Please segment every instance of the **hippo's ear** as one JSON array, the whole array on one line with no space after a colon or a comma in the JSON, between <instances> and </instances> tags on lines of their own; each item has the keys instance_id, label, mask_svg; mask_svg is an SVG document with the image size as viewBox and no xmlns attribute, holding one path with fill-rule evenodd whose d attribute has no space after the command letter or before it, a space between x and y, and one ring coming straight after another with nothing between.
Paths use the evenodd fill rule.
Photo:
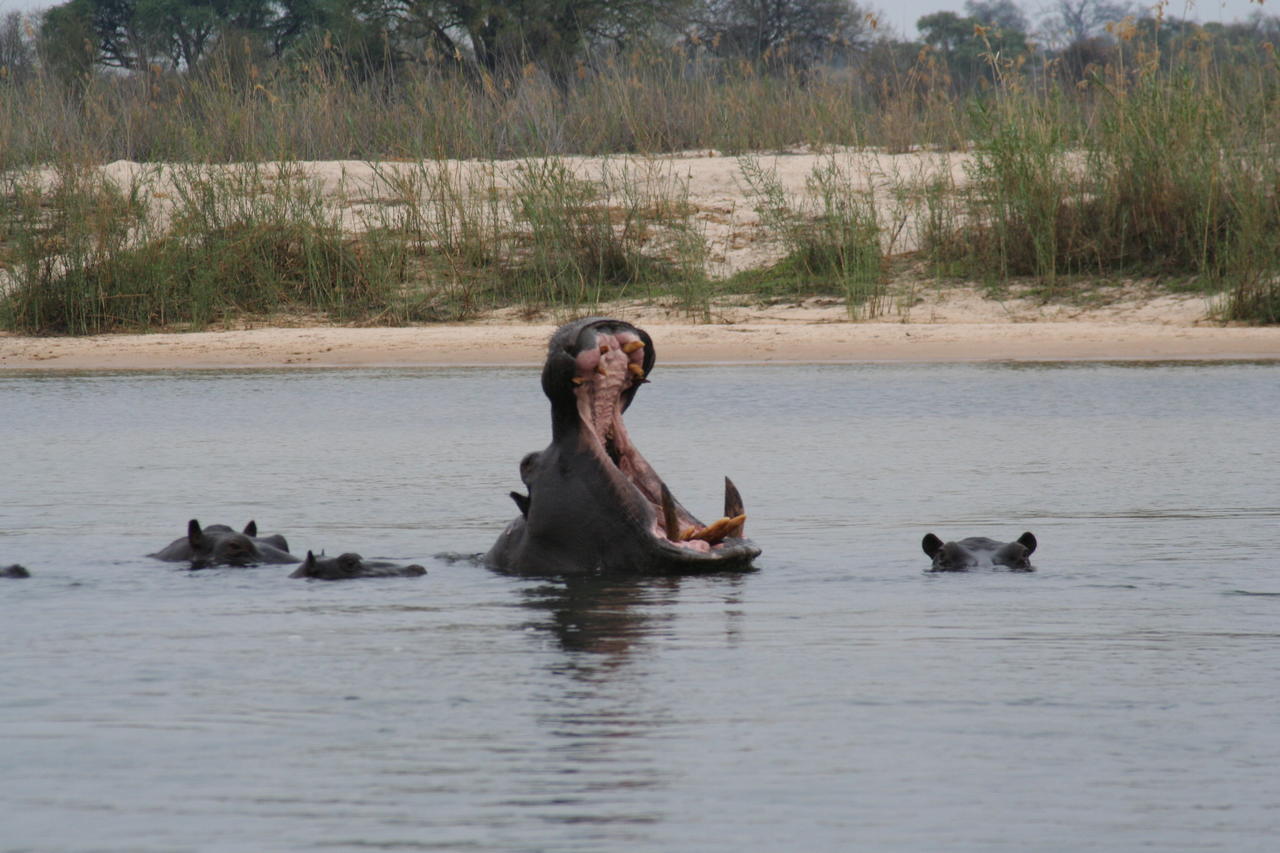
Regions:
<instances>
[{"instance_id":1,"label":"hippo's ear","mask_svg":"<svg viewBox=\"0 0 1280 853\"><path fill-rule=\"evenodd\" d=\"M515 491L509 493L522 515L527 518L529 513L530 503L530 497Z\"/></svg>"},{"instance_id":2,"label":"hippo's ear","mask_svg":"<svg viewBox=\"0 0 1280 853\"><path fill-rule=\"evenodd\" d=\"M944 546L942 540L933 533L927 533L922 540L922 546L924 553L932 559Z\"/></svg>"},{"instance_id":3,"label":"hippo's ear","mask_svg":"<svg viewBox=\"0 0 1280 853\"><path fill-rule=\"evenodd\" d=\"M1027 555L1029 555L1035 551L1038 545L1036 538L1030 531L1022 533L1017 542L1025 546Z\"/></svg>"},{"instance_id":4,"label":"hippo's ear","mask_svg":"<svg viewBox=\"0 0 1280 853\"><path fill-rule=\"evenodd\" d=\"M288 577L292 579L307 578L314 569L315 565L315 558L312 552L308 551L306 559Z\"/></svg>"},{"instance_id":5,"label":"hippo's ear","mask_svg":"<svg viewBox=\"0 0 1280 853\"><path fill-rule=\"evenodd\" d=\"M519 467L520 476L523 482L526 486L530 486L531 481L537 472L538 466L541 459L541 452L535 451L527 454L522 458Z\"/></svg>"},{"instance_id":6,"label":"hippo's ear","mask_svg":"<svg viewBox=\"0 0 1280 853\"><path fill-rule=\"evenodd\" d=\"M204 538L203 532L199 524L198 520L193 518L189 521L187 534L188 542L193 549L199 549Z\"/></svg>"},{"instance_id":7,"label":"hippo's ear","mask_svg":"<svg viewBox=\"0 0 1280 853\"><path fill-rule=\"evenodd\" d=\"M245 527L243 530L244 534L252 538L256 538L258 531L255 519L251 520Z\"/></svg>"}]
</instances>

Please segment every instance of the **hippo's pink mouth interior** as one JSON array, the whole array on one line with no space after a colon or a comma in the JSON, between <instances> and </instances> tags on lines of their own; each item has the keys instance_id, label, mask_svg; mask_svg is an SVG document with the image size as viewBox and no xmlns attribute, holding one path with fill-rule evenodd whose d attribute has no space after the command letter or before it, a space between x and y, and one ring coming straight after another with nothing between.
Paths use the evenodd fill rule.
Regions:
<instances>
[{"instance_id":1,"label":"hippo's pink mouth interior","mask_svg":"<svg viewBox=\"0 0 1280 853\"><path fill-rule=\"evenodd\" d=\"M629 389L646 381L644 367L644 341L633 332L625 330L613 332L597 330L595 347L577 352L574 384L579 418L592 451L617 490L634 490L651 509L650 533L656 538L691 552L712 553L730 546L729 540L742 539L746 517L739 494L726 477L725 516L705 526L676 501L663 481L630 441L623 419L623 393Z\"/></svg>"}]
</instances>

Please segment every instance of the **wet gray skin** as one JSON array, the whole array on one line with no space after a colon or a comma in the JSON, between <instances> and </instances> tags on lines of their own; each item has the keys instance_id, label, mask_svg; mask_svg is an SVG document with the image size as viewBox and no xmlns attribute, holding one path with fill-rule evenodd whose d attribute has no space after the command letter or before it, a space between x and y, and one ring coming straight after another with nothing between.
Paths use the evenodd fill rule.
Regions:
<instances>
[{"instance_id":1,"label":"wet gray skin","mask_svg":"<svg viewBox=\"0 0 1280 853\"><path fill-rule=\"evenodd\" d=\"M931 571L967 571L973 569L1007 569L1013 571L1035 571L1028 557L1036 550L1037 540L1031 532L1024 532L1016 541L1008 543L1001 542L984 537L973 537L945 543L933 533L926 534L922 542L923 551L933 560Z\"/></svg>"},{"instance_id":2,"label":"wet gray skin","mask_svg":"<svg viewBox=\"0 0 1280 853\"><path fill-rule=\"evenodd\" d=\"M324 580L337 580L376 577L406 577L421 576L427 573L424 567L416 564L404 566L385 561L365 560L357 553L344 553L336 557L317 557L309 550L301 566L291 574L289 578L310 578Z\"/></svg>"},{"instance_id":3,"label":"wet gray skin","mask_svg":"<svg viewBox=\"0 0 1280 853\"><path fill-rule=\"evenodd\" d=\"M0 578L26 578L30 577L29 571L21 565L17 564L13 564L0 569Z\"/></svg>"},{"instance_id":4,"label":"wet gray skin","mask_svg":"<svg viewBox=\"0 0 1280 853\"><path fill-rule=\"evenodd\" d=\"M559 574L610 572L641 574L694 573L746 569L761 550L744 536L745 513L736 488L726 477L724 516L707 526L683 507L628 438L622 416L654 367L654 345L648 333L624 321L591 317L562 326L551 338L542 377L543 389L551 404L552 440L544 450L526 455L520 464L520 475L529 493L510 493L521 514L506 527L484 559L491 568L518 573Z\"/></svg>"},{"instance_id":5,"label":"wet gray skin","mask_svg":"<svg viewBox=\"0 0 1280 853\"><path fill-rule=\"evenodd\" d=\"M280 533L258 538L256 522L250 521L241 533L225 525L215 524L202 528L197 519L190 519L186 537L175 540L163 549L147 556L169 562L190 562L193 569L224 565L241 567L263 564L299 563L299 558L289 553L286 539Z\"/></svg>"}]
</instances>

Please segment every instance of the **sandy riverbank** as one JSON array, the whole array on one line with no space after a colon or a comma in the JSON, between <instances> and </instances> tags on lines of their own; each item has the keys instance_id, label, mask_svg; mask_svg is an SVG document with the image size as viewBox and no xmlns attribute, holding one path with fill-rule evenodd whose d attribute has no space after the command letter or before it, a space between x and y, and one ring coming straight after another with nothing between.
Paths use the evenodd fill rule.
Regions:
<instances>
[{"instance_id":1,"label":"sandy riverbank","mask_svg":"<svg viewBox=\"0 0 1280 853\"><path fill-rule=\"evenodd\" d=\"M709 323L695 323L681 315L642 305L620 306L609 312L644 326L653 335L660 364L899 361L1194 360L1280 360L1280 328L1224 326L1205 322L1202 300L1169 298L1120 302L1087 310L984 300L972 294L955 293L942 298L934 297L891 321L847 323L842 306L817 302L785 307L720 309ZM535 365L542 362L546 341L556 323L548 318L523 323L506 314L473 323L396 328L298 327L65 338L36 338L0 334L0 370L119 370L452 365Z\"/></svg>"},{"instance_id":2,"label":"sandy riverbank","mask_svg":"<svg viewBox=\"0 0 1280 853\"><path fill-rule=\"evenodd\" d=\"M659 363L1046 360L1280 359L1280 328L1228 327L1213 321L1214 306L1202 296L1107 284L1070 302L1045 304L1011 286L1001 299L986 298L976 286L940 286L935 282L894 280L881 314L872 322L849 323L843 305L833 299L813 299L797 304L744 307L750 298L728 298L699 322L678 311L643 303L612 304L602 311L646 327L655 339ZM295 322L222 331L34 339L0 332L0 370L95 369L154 369L539 364L556 317L527 318L513 309L462 325L436 325L405 328L344 328ZM718 277L776 262L782 247L763 230L740 159L709 152L689 152L656 158L623 158L633 180L666 191L675 180L708 247L708 273ZM885 233L883 250L890 255L915 249L917 208L902 205L899 190L944 176L959 189L967 179L968 156L916 152L898 155L849 150L836 157L801 150L760 160L790 199L803 199L813 170L839 161L857 191L873 193ZM376 212L402 203L387 176L414 165L319 162L290 165L339 210L346 227L355 232L378 220ZM105 177L147 195L161 219L173 201L172 183L183 178L170 167L121 162L102 167ZM521 162L449 161L435 166L461 186L508 194ZM564 158L564 162L584 181L601 183L608 168L620 168L617 158Z\"/></svg>"}]
</instances>

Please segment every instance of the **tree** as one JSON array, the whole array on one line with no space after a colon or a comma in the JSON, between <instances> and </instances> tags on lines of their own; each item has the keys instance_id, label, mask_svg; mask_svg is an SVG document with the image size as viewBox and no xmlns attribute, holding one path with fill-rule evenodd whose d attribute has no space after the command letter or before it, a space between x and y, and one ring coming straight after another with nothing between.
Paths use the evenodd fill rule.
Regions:
<instances>
[{"instance_id":1,"label":"tree","mask_svg":"<svg viewBox=\"0 0 1280 853\"><path fill-rule=\"evenodd\" d=\"M1014 0L966 0L965 9L969 17L986 26L993 26L1002 29L1027 34L1029 25L1026 16Z\"/></svg>"},{"instance_id":2,"label":"tree","mask_svg":"<svg viewBox=\"0 0 1280 853\"><path fill-rule=\"evenodd\" d=\"M97 59L95 36L90 18L85 9L68 4L46 10L40 26L37 41L37 52L42 67L64 84L70 86L82 85L88 78Z\"/></svg>"},{"instance_id":3,"label":"tree","mask_svg":"<svg viewBox=\"0 0 1280 853\"><path fill-rule=\"evenodd\" d=\"M46 15L46 24L63 31L73 26L87 30L93 41L97 61L105 65L132 70L146 67L154 62L165 62L174 67L193 68L221 36L231 31L251 31L267 28L275 17L271 0L72 0L51 10Z\"/></svg>"},{"instance_id":4,"label":"tree","mask_svg":"<svg viewBox=\"0 0 1280 853\"><path fill-rule=\"evenodd\" d=\"M0 82L21 83L33 76L35 69L35 50L32 38L34 31L27 17L17 11L7 13L0 22Z\"/></svg>"},{"instance_id":5,"label":"tree","mask_svg":"<svg viewBox=\"0 0 1280 853\"><path fill-rule=\"evenodd\" d=\"M1051 42L1062 45L1070 44L1103 34L1106 24L1119 21L1133 13L1133 5L1125 0L1054 0L1042 24L1042 29Z\"/></svg>"},{"instance_id":6,"label":"tree","mask_svg":"<svg viewBox=\"0 0 1280 853\"><path fill-rule=\"evenodd\" d=\"M694 21L692 36L719 55L777 62L789 65L808 65L833 49L866 43L870 34L865 13L854 0L701 0Z\"/></svg>"},{"instance_id":7,"label":"tree","mask_svg":"<svg viewBox=\"0 0 1280 853\"><path fill-rule=\"evenodd\" d=\"M562 74L592 45L608 42L621 43L648 30L657 21L687 7L689 0L353 0L283 0L279 35L289 41L330 33L334 41L371 45L376 39L399 62L435 55L469 59L491 73L532 63Z\"/></svg>"},{"instance_id":8,"label":"tree","mask_svg":"<svg viewBox=\"0 0 1280 853\"><path fill-rule=\"evenodd\" d=\"M978 79L992 79L992 58L1012 59L1028 52L1028 47L1025 32L988 26L973 17L962 17L952 12L939 12L919 18L917 25L923 41L943 58L960 85L970 85Z\"/></svg>"}]
</instances>

